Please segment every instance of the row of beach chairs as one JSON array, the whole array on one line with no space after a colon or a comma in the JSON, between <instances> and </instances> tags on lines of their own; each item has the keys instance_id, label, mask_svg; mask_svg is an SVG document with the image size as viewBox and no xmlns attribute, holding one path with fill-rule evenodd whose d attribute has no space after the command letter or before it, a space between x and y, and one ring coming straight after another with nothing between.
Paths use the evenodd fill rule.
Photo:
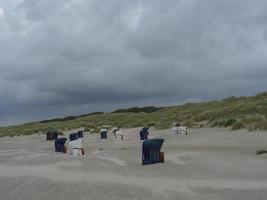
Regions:
<instances>
[{"instance_id":1,"label":"row of beach chairs","mask_svg":"<svg viewBox=\"0 0 267 200\"><path fill-rule=\"evenodd\" d=\"M164 142L164 138L153 138L149 139L149 127L144 127L139 132L140 136L140 140L143 141L142 146L142 165L145 165L159 163L164 163L164 152L161 152L161 149ZM67 152L67 148L66 143L68 143L69 154L77 156L78 155L84 155L83 142L83 138L84 130L80 130L76 132L69 134L69 140L64 137L58 138L59 133L55 132L47 132L47 140L55 140L55 151L65 153ZM179 126L172 129L175 135L182 134L187 135L187 127L183 126ZM123 135L120 129L117 128L113 130L113 136L118 139L123 140ZM108 135L108 129L104 128L100 130L100 139L107 139Z\"/></svg>"}]
</instances>

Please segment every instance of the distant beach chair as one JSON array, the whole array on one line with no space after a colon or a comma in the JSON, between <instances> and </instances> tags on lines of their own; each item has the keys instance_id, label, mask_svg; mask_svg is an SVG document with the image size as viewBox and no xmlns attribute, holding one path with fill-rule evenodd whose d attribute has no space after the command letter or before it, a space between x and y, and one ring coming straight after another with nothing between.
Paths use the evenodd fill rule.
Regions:
<instances>
[{"instance_id":1,"label":"distant beach chair","mask_svg":"<svg viewBox=\"0 0 267 200\"><path fill-rule=\"evenodd\" d=\"M67 139L68 138L59 138L55 140L55 152L57 152L66 153L66 150L65 143Z\"/></svg>"},{"instance_id":2,"label":"distant beach chair","mask_svg":"<svg viewBox=\"0 0 267 200\"><path fill-rule=\"evenodd\" d=\"M149 133L148 130L150 128L145 127L141 129L143 130L140 131L140 140L144 140L148 138Z\"/></svg>"},{"instance_id":3,"label":"distant beach chair","mask_svg":"<svg viewBox=\"0 0 267 200\"><path fill-rule=\"evenodd\" d=\"M78 138L83 138L83 135L84 131L79 131L77 132Z\"/></svg>"},{"instance_id":4,"label":"distant beach chair","mask_svg":"<svg viewBox=\"0 0 267 200\"><path fill-rule=\"evenodd\" d=\"M83 143L83 139L81 138L79 138L75 140L69 142L69 147L70 155L78 156L79 154L80 156L84 155L84 149L82 147Z\"/></svg>"},{"instance_id":5,"label":"distant beach chair","mask_svg":"<svg viewBox=\"0 0 267 200\"><path fill-rule=\"evenodd\" d=\"M47 132L46 135L46 140L51 141L52 140L56 140L58 137L58 133L53 131L51 132Z\"/></svg>"},{"instance_id":6,"label":"distant beach chair","mask_svg":"<svg viewBox=\"0 0 267 200\"><path fill-rule=\"evenodd\" d=\"M117 140L123 140L124 138L122 133L120 129L117 129L116 133L115 131L115 136Z\"/></svg>"},{"instance_id":7,"label":"distant beach chair","mask_svg":"<svg viewBox=\"0 0 267 200\"><path fill-rule=\"evenodd\" d=\"M175 135L182 134L187 135L187 127L185 126L179 126L177 127L173 127L172 130L174 134Z\"/></svg>"},{"instance_id":8,"label":"distant beach chair","mask_svg":"<svg viewBox=\"0 0 267 200\"><path fill-rule=\"evenodd\" d=\"M107 135L108 131L106 128L104 128L100 130L100 135L101 139L107 139Z\"/></svg>"}]
</instances>

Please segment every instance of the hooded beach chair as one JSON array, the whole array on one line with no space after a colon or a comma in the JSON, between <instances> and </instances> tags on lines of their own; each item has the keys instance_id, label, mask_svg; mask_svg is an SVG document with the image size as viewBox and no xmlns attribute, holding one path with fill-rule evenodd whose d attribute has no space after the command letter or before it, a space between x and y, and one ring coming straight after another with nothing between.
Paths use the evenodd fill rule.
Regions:
<instances>
[{"instance_id":1,"label":"hooded beach chair","mask_svg":"<svg viewBox=\"0 0 267 200\"><path fill-rule=\"evenodd\" d=\"M83 131L79 131L77 132L78 138L83 138Z\"/></svg>"},{"instance_id":2,"label":"hooded beach chair","mask_svg":"<svg viewBox=\"0 0 267 200\"><path fill-rule=\"evenodd\" d=\"M101 139L107 139L107 136L108 130L104 128L105 129L101 129L100 132Z\"/></svg>"},{"instance_id":3,"label":"hooded beach chair","mask_svg":"<svg viewBox=\"0 0 267 200\"><path fill-rule=\"evenodd\" d=\"M145 127L141 129L143 130L140 131L140 140L144 140L148 138L149 133L148 130L150 128Z\"/></svg>"},{"instance_id":4,"label":"hooded beach chair","mask_svg":"<svg viewBox=\"0 0 267 200\"><path fill-rule=\"evenodd\" d=\"M160 152L162 146L164 141L164 139L160 138L156 138L152 139L147 139L143 141L142 150L142 164L145 165L157 163L162 162L164 162L164 156L163 152Z\"/></svg>"},{"instance_id":5,"label":"hooded beach chair","mask_svg":"<svg viewBox=\"0 0 267 200\"><path fill-rule=\"evenodd\" d=\"M67 139L68 138L59 138L55 140L55 152L59 152L66 153L65 150L65 143Z\"/></svg>"},{"instance_id":6,"label":"hooded beach chair","mask_svg":"<svg viewBox=\"0 0 267 200\"><path fill-rule=\"evenodd\" d=\"M172 130L174 134L175 135L182 134L187 135L187 127L185 126L175 126L177 127L173 127Z\"/></svg>"},{"instance_id":7,"label":"hooded beach chair","mask_svg":"<svg viewBox=\"0 0 267 200\"><path fill-rule=\"evenodd\" d=\"M56 132L47 132L46 135L46 140L51 141L52 140L56 140L58 137L58 133Z\"/></svg>"},{"instance_id":8,"label":"hooded beach chair","mask_svg":"<svg viewBox=\"0 0 267 200\"><path fill-rule=\"evenodd\" d=\"M69 144L69 150L70 154L75 156L79 155L81 155L79 156L84 155L84 151L82 145L83 147L83 140L82 138L78 138L78 139L70 141Z\"/></svg>"},{"instance_id":9,"label":"hooded beach chair","mask_svg":"<svg viewBox=\"0 0 267 200\"><path fill-rule=\"evenodd\" d=\"M123 135L120 129L117 129L116 133L115 131L115 136L117 140L123 140L123 138L124 140Z\"/></svg>"}]
</instances>

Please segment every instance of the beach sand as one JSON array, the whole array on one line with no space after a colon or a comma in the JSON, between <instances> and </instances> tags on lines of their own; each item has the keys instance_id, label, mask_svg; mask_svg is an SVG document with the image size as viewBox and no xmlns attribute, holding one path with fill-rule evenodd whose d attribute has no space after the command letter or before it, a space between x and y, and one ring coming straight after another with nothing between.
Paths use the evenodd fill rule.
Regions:
<instances>
[{"instance_id":1,"label":"beach sand","mask_svg":"<svg viewBox=\"0 0 267 200\"><path fill-rule=\"evenodd\" d=\"M267 149L267 132L254 131L250 132L245 130L233 131L217 128L189 129L189 135L175 135L169 130L150 130L149 138L158 137L163 137L165 141L162 149L165 153L165 163L143 166L141 164L141 149L142 143L139 139L139 129L122 129L125 141L117 141L110 132L107 140L101 140L98 135L85 134L84 141L85 156L77 157L54 152L54 142L46 141L45 135L36 135L7 138L0 138L0 200L71 200L75 199L84 200L90 199L95 200L113 199L120 200L159 199L174 200L182 199L215 200L233 199L252 200L267 200L267 154L256 155L256 150Z\"/></svg>"}]
</instances>

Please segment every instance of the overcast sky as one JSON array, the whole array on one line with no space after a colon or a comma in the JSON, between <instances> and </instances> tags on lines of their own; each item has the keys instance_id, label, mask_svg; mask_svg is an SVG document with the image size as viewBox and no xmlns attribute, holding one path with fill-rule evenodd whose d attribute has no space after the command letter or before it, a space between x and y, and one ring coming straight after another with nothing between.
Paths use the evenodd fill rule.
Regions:
<instances>
[{"instance_id":1,"label":"overcast sky","mask_svg":"<svg viewBox=\"0 0 267 200\"><path fill-rule=\"evenodd\" d=\"M0 0L0 125L4 125L61 116L72 115L97 111L110 111L117 108L134 106L157 105L176 105L189 101L199 101L211 99L220 99L227 96L236 95L252 95L266 90L267 86L267 1L261 0L128 0Z\"/></svg>"}]
</instances>

